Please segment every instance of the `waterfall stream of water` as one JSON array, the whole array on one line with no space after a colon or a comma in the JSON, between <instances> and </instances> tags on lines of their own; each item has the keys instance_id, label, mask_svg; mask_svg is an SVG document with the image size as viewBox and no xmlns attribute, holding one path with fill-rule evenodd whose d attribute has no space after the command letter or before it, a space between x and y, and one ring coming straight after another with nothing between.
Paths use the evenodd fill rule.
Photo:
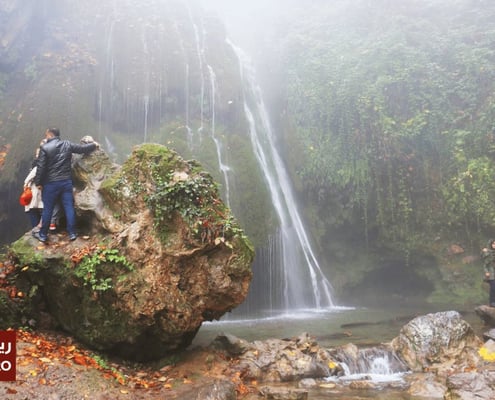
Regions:
<instances>
[{"instance_id":1,"label":"waterfall stream of water","mask_svg":"<svg viewBox=\"0 0 495 400\"><path fill-rule=\"evenodd\" d=\"M344 372L343 376L337 378L335 377L329 378L329 380L354 380L365 379L376 381L382 381L401 380L404 373L410 371L407 367L392 350L378 347L370 348L354 349L348 353L345 349L348 347L344 347L336 351L335 356Z\"/></svg>"},{"instance_id":2,"label":"waterfall stream of water","mask_svg":"<svg viewBox=\"0 0 495 400\"><path fill-rule=\"evenodd\" d=\"M211 111L211 137L215 145L217 157L219 168L222 174L224 182L224 199L226 204L229 208L231 207L230 200L230 191L229 174L230 168L224 161L223 148L222 144L220 140L216 134L215 119L215 107L216 85L216 76L214 70L208 63L207 65L210 81L210 87L211 97L210 101Z\"/></svg>"},{"instance_id":3,"label":"waterfall stream of water","mask_svg":"<svg viewBox=\"0 0 495 400\"><path fill-rule=\"evenodd\" d=\"M200 76L200 96L199 100L200 114L200 125L197 131L199 138L199 142L201 143L203 137L204 121L204 111L205 89L204 62L205 55L204 54L204 31L202 36L200 39L199 31L198 27L194 20L191 9L189 3L186 4L188 11L190 21L193 28L196 54L198 61L198 69Z\"/></svg>"},{"instance_id":4,"label":"waterfall stream of water","mask_svg":"<svg viewBox=\"0 0 495 400\"><path fill-rule=\"evenodd\" d=\"M326 310L334 307L331 286L316 257L291 187L291 181L276 147L276 136L249 58L237 47L228 41L239 61L243 90L240 111L244 111L251 147L269 193L276 220L264 247L257 250L257 266L250 296L257 303L253 310L262 308L274 313L287 313L296 310ZM102 55L105 61L100 78L97 108L100 140L110 129L121 128L129 132L142 132L142 140L146 142L154 137L168 105L161 102L169 87L166 66L167 55L160 45L162 38L151 29L156 20L146 24L137 25L125 23L125 11L117 8L106 20L105 39L102 43ZM216 97L222 95L222 82L217 82L213 50L207 46L210 42L205 22L187 3L186 18L188 28L178 24L171 24L172 33L177 34L177 69L184 78L184 82L177 85L177 100L183 121L182 126L192 156L201 160L204 141L211 141L223 184L223 198L227 206L231 207L232 188L236 182L233 169L228 163L228 148L225 140L227 132L216 129ZM155 12L163 12L158 3L147 4ZM128 47L122 47L127 37L130 41ZM129 64L133 69L125 68Z\"/></svg>"},{"instance_id":5,"label":"waterfall stream of water","mask_svg":"<svg viewBox=\"0 0 495 400\"><path fill-rule=\"evenodd\" d=\"M269 117L267 108L264 103L261 90L256 80L254 69L247 55L238 47L228 41L238 58L240 66L240 72L244 90L244 109L249 126L249 130L253 151L265 178L280 225L279 230L274 234L280 236L280 260L276 263L281 270L276 275L278 279L282 280L281 286L276 283L281 289L281 299L275 299L275 307L279 307L286 312L305 309L314 309L318 310L334 307L331 293L332 289L330 283L324 274L315 255L299 212L298 206L292 191L290 180L276 146L274 134ZM275 287L268 289L272 292L279 290Z\"/></svg>"},{"instance_id":6,"label":"waterfall stream of water","mask_svg":"<svg viewBox=\"0 0 495 400\"><path fill-rule=\"evenodd\" d=\"M197 130L199 144L203 141L203 135L206 130L205 126L206 104L209 104L210 115L209 113L210 123L209 130L211 139L214 143L217 159L218 166L223 178L224 190L224 200L227 206L230 207L230 189L229 174L230 168L224 161L225 157L221 141L217 136L216 131L215 120L216 116L215 112L216 94L216 75L212 66L207 62L205 41L206 41L207 32L202 21L201 22L202 29L200 30L194 18L190 7L187 4L189 19L193 28L195 45L196 56L198 63L200 93L199 96L199 127ZM189 141L192 142L192 131L188 126ZM206 102L207 87L210 95L208 99L209 103ZM194 147L190 145L190 150L194 152ZM185 96L189 96L188 92Z\"/></svg>"}]
</instances>

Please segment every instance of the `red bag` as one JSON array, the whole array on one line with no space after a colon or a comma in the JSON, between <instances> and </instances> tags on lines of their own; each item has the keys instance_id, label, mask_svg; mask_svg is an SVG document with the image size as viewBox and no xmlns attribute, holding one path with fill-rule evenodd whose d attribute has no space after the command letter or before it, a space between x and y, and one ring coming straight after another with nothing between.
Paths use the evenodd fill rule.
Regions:
<instances>
[{"instance_id":1,"label":"red bag","mask_svg":"<svg viewBox=\"0 0 495 400\"><path fill-rule=\"evenodd\" d=\"M22 206L28 206L30 203L32 199L32 192L30 187L25 187L23 193L20 195L19 202Z\"/></svg>"}]
</instances>

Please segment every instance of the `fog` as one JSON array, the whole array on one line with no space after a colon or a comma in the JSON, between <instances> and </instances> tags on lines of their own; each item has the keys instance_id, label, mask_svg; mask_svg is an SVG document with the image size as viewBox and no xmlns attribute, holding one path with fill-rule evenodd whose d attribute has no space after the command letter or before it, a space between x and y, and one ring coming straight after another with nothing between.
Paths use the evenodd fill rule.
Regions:
<instances>
[{"instance_id":1,"label":"fog","mask_svg":"<svg viewBox=\"0 0 495 400\"><path fill-rule=\"evenodd\" d=\"M259 243L266 243L273 226L273 200L267 197L262 182L265 175L254 162L245 115L246 88L240 76L238 59L231 42L254 60L256 76L251 88L259 86L284 166L288 170L305 225L315 240L315 254L330 278L348 279L344 254L358 239L377 252L377 260L359 259L349 269L364 266L380 270L344 284L357 283L354 290L361 296L374 277L391 276L390 270L414 270L401 252L404 244L415 246L409 239L431 227L422 216L433 215L444 225L461 213L439 213L457 198L452 185L443 189L452 197L445 199L424 187L441 187L440 175L455 183L456 172L464 170L463 164L450 171L448 148L449 134L434 139L436 132L450 132L452 120L459 121L455 128L477 143L477 136L493 118L487 111L481 119L472 110L492 110L488 94L492 80L490 2L478 0L417 0L403 1L381 0L172 0L138 0L68 3L61 0L18 2L19 14L10 15L9 2L4 2L2 33L0 91L3 111L0 138L10 145L29 148L39 141L36 131L47 123L63 124L63 132L93 131L98 139L124 156L132 144L150 140L169 145L189 158L198 158L224 186L232 189L232 208ZM54 14L58 24L46 24L43 18L28 20L43 4L55 6L43 16ZM19 166L8 159L3 172L14 183ZM465 152L473 159L485 155L466 146ZM476 129L465 123L464 115L481 123ZM251 92L251 112L261 101ZM379 290L398 290L387 280ZM466 206L466 220L475 221ZM356 165L367 173L356 176ZM391 252L383 257L381 245ZM224 174L218 174L218 165L223 166ZM376 283L369 294L375 297ZM396 241L388 248L390 236Z\"/></svg>"},{"instance_id":2,"label":"fog","mask_svg":"<svg viewBox=\"0 0 495 400\"><path fill-rule=\"evenodd\" d=\"M323 0L309 1L285 0L256 0L247 2L240 0L202 0L201 4L206 13L210 13L214 15L218 15L225 24L229 36L237 43L247 49L253 54L259 49L259 44L266 40L270 40L274 31L290 26L292 19L309 7L326 2Z\"/></svg>"}]
</instances>

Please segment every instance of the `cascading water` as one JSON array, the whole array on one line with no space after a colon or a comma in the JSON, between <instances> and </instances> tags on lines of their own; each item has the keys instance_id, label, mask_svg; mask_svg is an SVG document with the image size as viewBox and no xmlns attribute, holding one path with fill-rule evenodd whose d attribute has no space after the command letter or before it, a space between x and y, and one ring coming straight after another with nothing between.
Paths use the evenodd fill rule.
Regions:
<instances>
[{"instance_id":1,"label":"cascading water","mask_svg":"<svg viewBox=\"0 0 495 400\"><path fill-rule=\"evenodd\" d=\"M205 109L207 80L205 75L205 65L208 76L210 95L209 99L210 111L210 135L215 147L218 165L224 181L224 200L227 206L230 207L230 186L228 173L231 169L224 161L223 148L222 144L216 135L215 118L216 77L213 67L207 62L206 57L205 40L207 33L203 25L201 32L194 20L190 6L187 4L189 19L192 25L194 36L196 55L198 62L199 80L200 78L199 115L199 121L200 125L197 130L199 143L203 141L203 133L205 129ZM188 132L192 139L192 132L189 127ZM185 109L188 113L188 108Z\"/></svg>"},{"instance_id":2,"label":"cascading water","mask_svg":"<svg viewBox=\"0 0 495 400\"><path fill-rule=\"evenodd\" d=\"M107 24L109 27L106 44L106 62L105 71L109 71L109 83L105 82L106 74L102 74L102 76L100 80L98 98L98 140L101 140L102 132L103 110L103 104L104 100L103 96L103 92L108 86L111 90L114 77L114 69L113 54L111 50L112 41L115 22L115 17L112 17L110 23Z\"/></svg>"},{"instance_id":3,"label":"cascading water","mask_svg":"<svg viewBox=\"0 0 495 400\"><path fill-rule=\"evenodd\" d=\"M267 110L263 100L261 90L256 82L254 70L249 59L243 51L228 40L239 60L241 78L243 82L244 93L244 108L249 127L249 131L253 150L264 175L280 225L278 231L274 234L278 239L269 241L275 245L276 252L268 251L269 257L274 263L265 267L265 271L259 271L263 275L264 285L263 292L269 291L271 306L287 312L297 309L328 309L334 306L331 294L332 289L329 281L323 273L312 248L295 200L287 173L275 145L275 140ZM273 285L266 290L267 278Z\"/></svg>"},{"instance_id":4,"label":"cascading water","mask_svg":"<svg viewBox=\"0 0 495 400\"><path fill-rule=\"evenodd\" d=\"M161 15L164 19L168 11L158 2L150 2L146 11L117 8L107 20L106 36L100 52L106 61L101 75L98 111L100 131L123 130L129 134L142 131L144 141L160 133L156 128L166 120L164 112L173 117L183 116L182 130L187 136L187 145L192 155L201 160L203 147L196 145L209 138L215 147L217 161L224 183L224 201L230 207L232 193L231 188L235 182L231 168L227 164L226 146L221 136L217 133L215 112L217 89L223 82L217 82L214 66L208 63L209 49L205 46L209 42L204 22L189 6L182 15L186 24L172 23L166 26L158 16L148 20L149 15ZM332 309L331 285L322 271L313 251L290 186L290 181L275 146L275 138L261 94L255 80L254 73L242 51L232 46L239 60L243 84L243 104L238 108L245 113L253 152L263 174L279 222L271 236L266 239L267 246L257 250L257 258L251 298L257 303L252 309L256 311L267 308L274 311L288 312L297 309ZM166 35L176 35L177 39L169 44L170 50L161 46ZM161 102L167 98L169 92L175 94L176 101ZM138 24L128 21L126 12L133 15L132 21L150 21ZM170 54L177 54L174 64L170 62ZM223 110L223 122L227 118ZM150 30L156 26L158 30Z\"/></svg>"},{"instance_id":5,"label":"cascading water","mask_svg":"<svg viewBox=\"0 0 495 400\"><path fill-rule=\"evenodd\" d=\"M145 74L145 80L143 100L144 114L144 123L143 142L147 142L148 130L149 105L150 99L150 79L149 75L150 73L149 69L146 69ZM143 28L142 34L143 52L143 56L145 57L145 61L150 65L150 53L148 47L146 32Z\"/></svg>"},{"instance_id":6,"label":"cascading water","mask_svg":"<svg viewBox=\"0 0 495 400\"><path fill-rule=\"evenodd\" d=\"M200 40L198 27L194 21L189 3L186 3L188 10L189 16L193 29L196 48L196 54L198 59L200 78L200 98L199 102L200 108L200 125L198 129L199 140L200 144L202 140L202 135L204 127L204 107L205 89L204 66L203 68L204 60L204 37Z\"/></svg>"},{"instance_id":7,"label":"cascading water","mask_svg":"<svg viewBox=\"0 0 495 400\"><path fill-rule=\"evenodd\" d=\"M185 104L186 124L187 136L188 146L191 151L193 147L193 135L192 130L190 126L190 122L189 99L189 82L190 76L189 69L190 71L189 65L190 64L186 63L185 70L186 74L185 85Z\"/></svg>"},{"instance_id":8,"label":"cascading water","mask_svg":"<svg viewBox=\"0 0 495 400\"><path fill-rule=\"evenodd\" d=\"M215 126L215 106L216 84L216 76L213 69L210 65L207 65L208 70L210 79L210 85L211 97L210 101L211 105L211 137L215 145L219 167L221 172L223 176L225 186L224 191L225 203L230 209L230 186L228 172L230 171L230 167L224 163L223 159L222 150L222 144L219 139L216 135Z\"/></svg>"},{"instance_id":9,"label":"cascading water","mask_svg":"<svg viewBox=\"0 0 495 400\"><path fill-rule=\"evenodd\" d=\"M382 381L401 380L404 373L409 371L406 365L399 359L395 353L388 349L378 347L358 349L354 345L349 345L351 349L345 347L336 350L334 356L345 374L337 378L340 380L360 380L364 379L376 381ZM333 377L328 380L336 379Z\"/></svg>"}]
</instances>

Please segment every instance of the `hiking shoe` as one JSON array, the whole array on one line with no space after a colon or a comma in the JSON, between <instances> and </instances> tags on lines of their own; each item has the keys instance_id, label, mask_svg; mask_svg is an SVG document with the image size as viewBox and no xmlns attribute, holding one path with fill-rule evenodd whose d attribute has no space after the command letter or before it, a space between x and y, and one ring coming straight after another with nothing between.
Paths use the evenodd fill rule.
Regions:
<instances>
[{"instance_id":1,"label":"hiking shoe","mask_svg":"<svg viewBox=\"0 0 495 400\"><path fill-rule=\"evenodd\" d=\"M75 234L70 234L69 236L69 240L72 241L76 240L77 239L77 235Z\"/></svg>"},{"instance_id":2,"label":"hiking shoe","mask_svg":"<svg viewBox=\"0 0 495 400\"><path fill-rule=\"evenodd\" d=\"M48 239L47 237L43 235L38 231L35 232L33 230L32 236L38 240L43 243L47 243Z\"/></svg>"}]
</instances>

